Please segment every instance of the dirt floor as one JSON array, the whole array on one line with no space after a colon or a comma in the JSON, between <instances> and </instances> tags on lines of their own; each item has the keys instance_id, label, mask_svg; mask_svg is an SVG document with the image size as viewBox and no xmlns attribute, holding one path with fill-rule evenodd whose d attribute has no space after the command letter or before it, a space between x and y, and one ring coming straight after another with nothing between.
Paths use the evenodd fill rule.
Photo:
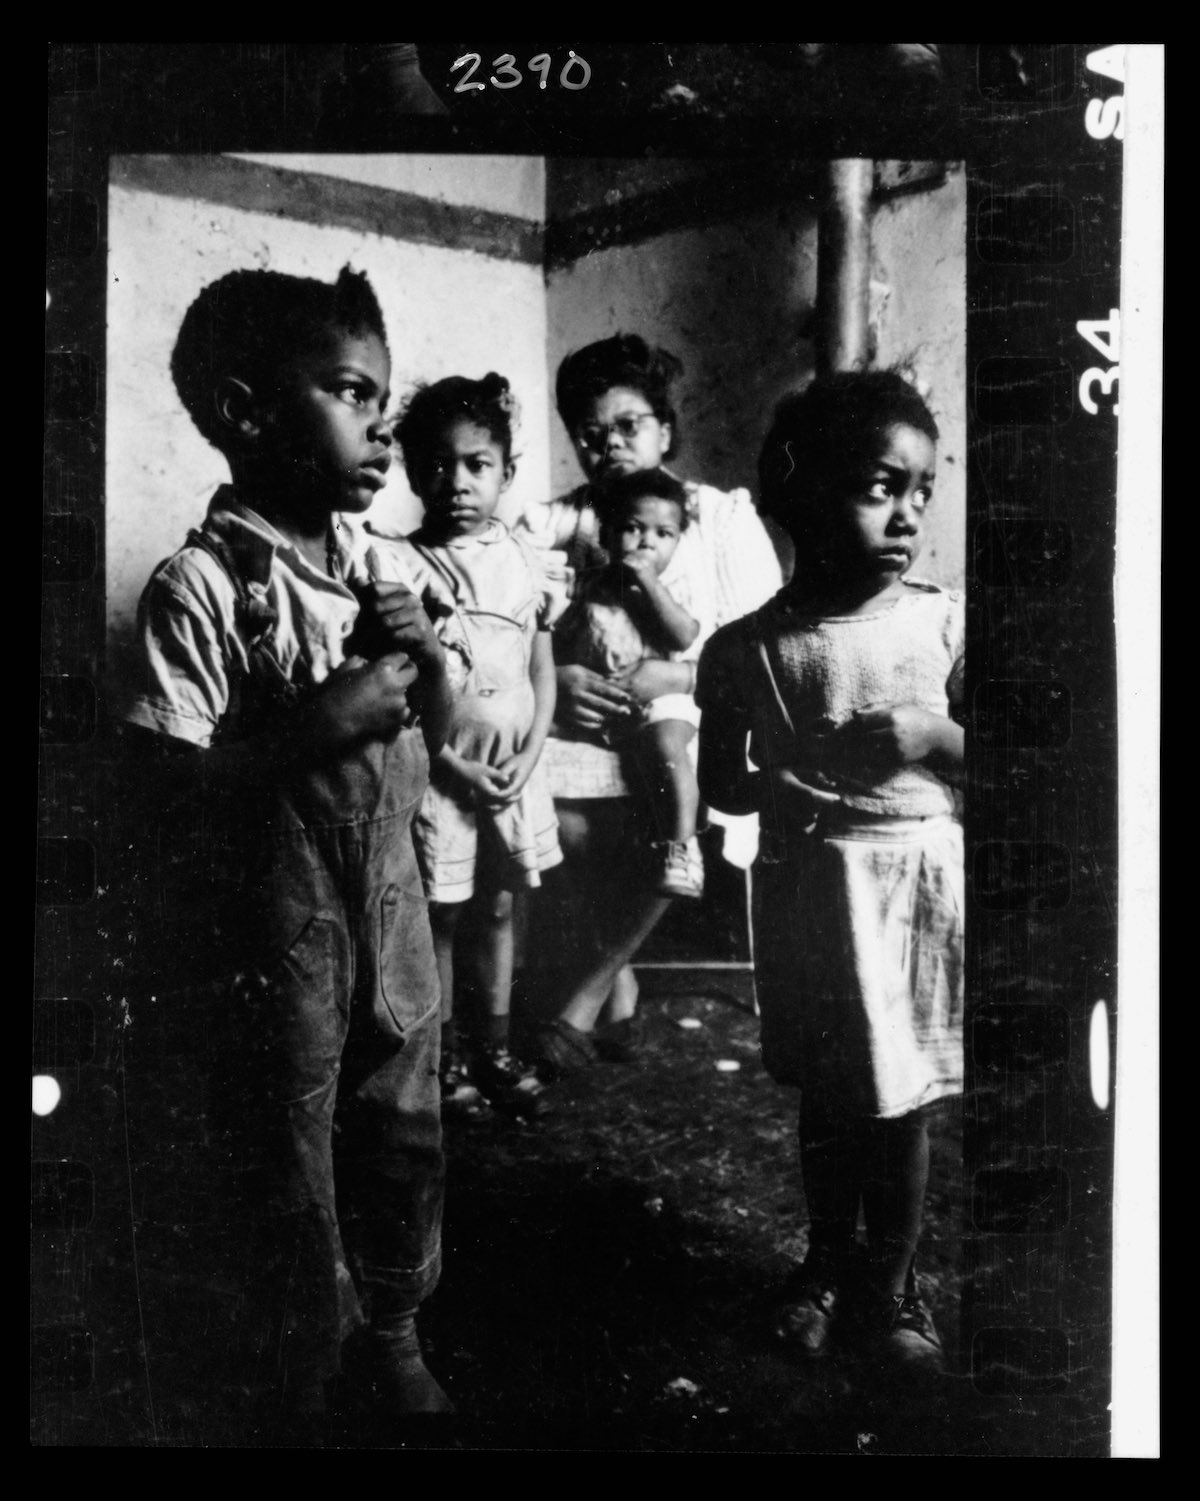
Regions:
<instances>
[{"instance_id":1,"label":"dirt floor","mask_svg":"<svg viewBox=\"0 0 1200 1501\"><path fill-rule=\"evenodd\" d=\"M921 1284L944 1340L951 1372L928 1383L888 1379L850 1348L808 1364L777 1344L769 1317L782 1279L806 1249L806 1218L797 1160L794 1095L771 1082L759 1063L749 976L743 969L659 970L642 972L646 1048L638 1064L604 1063L551 1089L552 1113L528 1124L493 1113L447 1121L448 1182L443 1282L422 1315L428 1361L460 1409L453 1431L435 1439L465 1450L996 1454L1025 1440L1003 1435L1004 1402L983 1402L965 1377L958 1347L961 1129L953 1111L937 1122ZM87 1394L43 1400L35 1411L35 1444L230 1448L244 1443L247 1390L217 1360L239 1306L200 1274L188 1243L170 1246L171 1226L140 1231L137 1297L129 1297L129 1247L98 1247L91 1267L97 1381ZM363 1448L371 1439L336 1433L332 1442Z\"/></svg>"},{"instance_id":2,"label":"dirt floor","mask_svg":"<svg viewBox=\"0 0 1200 1501\"><path fill-rule=\"evenodd\" d=\"M495 1117L449 1123L446 1275L426 1320L431 1360L462 1407L460 1438L467 1447L647 1451L945 1452L957 1445L953 1375L920 1392L921 1425L872 1370L848 1352L808 1366L777 1345L769 1318L780 1281L805 1252L807 1227L797 1161L794 1096L772 1083L761 1067L747 975L728 971L660 971L642 975L647 1049L637 1065L605 1064L553 1087L553 1115L528 1126ZM937 1129L922 1284L954 1366L957 1362L960 1132L951 1116Z\"/></svg>"},{"instance_id":3,"label":"dirt floor","mask_svg":"<svg viewBox=\"0 0 1200 1501\"><path fill-rule=\"evenodd\" d=\"M957 1102L941 1108L932 1125L932 1170L918 1280L944 1342L948 1371L929 1380L898 1379L849 1342L809 1362L779 1344L771 1318L785 1277L807 1250L807 1218L796 1145L797 1095L770 1080L759 1059L741 875L713 859L704 903L675 905L640 957L645 1046L636 1064L603 1063L550 1087L548 1115L529 1124L492 1112L446 1120L447 1189L442 1284L421 1315L428 1362L459 1408L453 1426L411 1441L471 1451L1021 1455L1065 1452L1026 1401L976 1390L959 1337L963 1284L963 1126ZM121 1027L111 1063L75 1103L89 1112L90 1159L99 1166L88 1234L35 1236L34 1326L58 1325L66 1299L88 1311L77 1345L35 1350L32 1437L36 1446L239 1447L263 1442L250 1409L255 1374L229 1354L247 1348L254 1311L237 1283L212 1270L230 1262L230 1227L217 1224L206 1248L196 1227L215 1222L187 1131L202 1112L195 1065L204 1037L174 1039L183 1063L167 1069L129 1047L146 1029ZM547 1004L521 979L514 1004L515 1041ZM327 1435L335 1447L394 1445L396 1438L344 1427ZM137 1101L138 1078L155 1092ZM530 953L550 941L529 935ZM184 997L171 1015L190 1014Z\"/></svg>"}]
</instances>

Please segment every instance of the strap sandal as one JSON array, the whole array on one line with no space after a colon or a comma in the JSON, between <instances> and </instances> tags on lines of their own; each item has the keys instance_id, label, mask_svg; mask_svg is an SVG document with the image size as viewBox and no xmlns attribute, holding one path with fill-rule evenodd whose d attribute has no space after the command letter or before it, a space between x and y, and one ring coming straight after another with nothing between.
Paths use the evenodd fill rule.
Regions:
<instances>
[{"instance_id":1,"label":"strap sandal","mask_svg":"<svg viewBox=\"0 0 1200 1501\"><path fill-rule=\"evenodd\" d=\"M487 1103L470 1073L466 1064L456 1053L443 1054L442 1064L439 1074L441 1107L444 1114L468 1116L483 1114L487 1109Z\"/></svg>"},{"instance_id":2,"label":"strap sandal","mask_svg":"<svg viewBox=\"0 0 1200 1501\"><path fill-rule=\"evenodd\" d=\"M543 1097L544 1085L533 1068L514 1056L505 1045L483 1050L477 1055L474 1075L480 1092L494 1107L524 1118L536 1118L546 1112L547 1103Z\"/></svg>"},{"instance_id":3,"label":"strap sandal","mask_svg":"<svg viewBox=\"0 0 1200 1501\"><path fill-rule=\"evenodd\" d=\"M594 1066L597 1058L596 1051L591 1035L581 1031L561 1018L540 1025L535 1032L534 1062L538 1076L544 1082L552 1082L565 1076Z\"/></svg>"}]
</instances>

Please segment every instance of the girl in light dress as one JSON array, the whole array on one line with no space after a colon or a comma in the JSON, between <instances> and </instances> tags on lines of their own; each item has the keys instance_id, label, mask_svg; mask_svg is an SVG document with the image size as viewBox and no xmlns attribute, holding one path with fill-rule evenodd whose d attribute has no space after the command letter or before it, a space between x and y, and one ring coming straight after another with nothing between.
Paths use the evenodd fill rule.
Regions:
<instances>
[{"instance_id":1,"label":"girl in light dress","mask_svg":"<svg viewBox=\"0 0 1200 1501\"><path fill-rule=\"evenodd\" d=\"M540 884L540 873L561 861L554 806L538 763L554 712L555 672L550 641L552 597L536 553L495 517L497 505L513 479L513 432L516 404L506 379L492 372L477 380L454 376L417 390L396 429L411 487L426 507L422 526L409 539L454 605L446 624L455 640L464 639L469 664L461 675L450 737L432 769L430 786L413 830L429 896L443 1007L442 1104L472 1108L481 1094L493 1105L527 1117L543 1110L542 1084L509 1048L509 1019L514 957L513 892ZM457 996L474 995L463 1038L455 1022Z\"/></svg>"},{"instance_id":2,"label":"girl in light dress","mask_svg":"<svg viewBox=\"0 0 1200 1501\"><path fill-rule=\"evenodd\" d=\"M912 577L933 495L937 426L921 395L896 372L854 372L823 377L780 406L762 452L760 505L795 541L796 572L786 587L755 613L714 633L701 658L697 696L701 711L699 778L703 798L730 813L760 812L764 834L754 874L755 957L764 1064L777 1080L799 1086L801 1162L811 1222L809 1252L791 1282L778 1314L779 1334L813 1356L845 1327L867 1335L874 1353L911 1368L940 1369L941 1344L914 1275L930 1160L926 1108L963 1088L962 838L952 786L963 758L963 730L952 716L960 703L965 629L962 597ZM865 1262L856 1247L860 1203L868 1232Z\"/></svg>"}]
</instances>

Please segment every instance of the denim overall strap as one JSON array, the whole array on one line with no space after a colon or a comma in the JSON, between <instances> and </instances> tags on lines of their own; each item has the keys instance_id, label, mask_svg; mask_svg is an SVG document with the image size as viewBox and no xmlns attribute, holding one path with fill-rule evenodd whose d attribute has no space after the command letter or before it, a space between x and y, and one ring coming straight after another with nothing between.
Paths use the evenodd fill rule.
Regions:
<instances>
[{"instance_id":1,"label":"denim overall strap","mask_svg":"<svg viewBox=\"0 0 1200 1501\"><path fill-rule=\"evenodd\" d=\"M231 542L207 525L189 532L188 543L204 550L223 568L231 583L235 594L237 626L246 646L250 674L261 682L269 699L280 706L294 703L300 694L285 672L272 646L278 615L265 593L270 575L270 555L244 544L236 537ZM245 685L239 675L230 682L230 698L224 718L214 737L217 743L245 733L243 700Z\"/></svg>"}]
</instances>

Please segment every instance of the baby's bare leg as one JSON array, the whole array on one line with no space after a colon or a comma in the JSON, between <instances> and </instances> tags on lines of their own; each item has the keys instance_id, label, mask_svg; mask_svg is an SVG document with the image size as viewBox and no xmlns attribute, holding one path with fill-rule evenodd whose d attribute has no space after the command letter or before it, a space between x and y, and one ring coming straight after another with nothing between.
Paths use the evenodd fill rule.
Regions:
<instances>
[{"instance_id":1,"label":"baby's bare leg","mask_svg":"<svg viewBox=\"0 0 1200 1501\"><path fill-rule=\"evenodd\" d=\"M658 840L686 842L695 836L699 807L699 789L687 748L697 731L684 720L664 720L643 726L629 741L626 759L635 772L652 817Z\"/></svg>"}]
</instances>

